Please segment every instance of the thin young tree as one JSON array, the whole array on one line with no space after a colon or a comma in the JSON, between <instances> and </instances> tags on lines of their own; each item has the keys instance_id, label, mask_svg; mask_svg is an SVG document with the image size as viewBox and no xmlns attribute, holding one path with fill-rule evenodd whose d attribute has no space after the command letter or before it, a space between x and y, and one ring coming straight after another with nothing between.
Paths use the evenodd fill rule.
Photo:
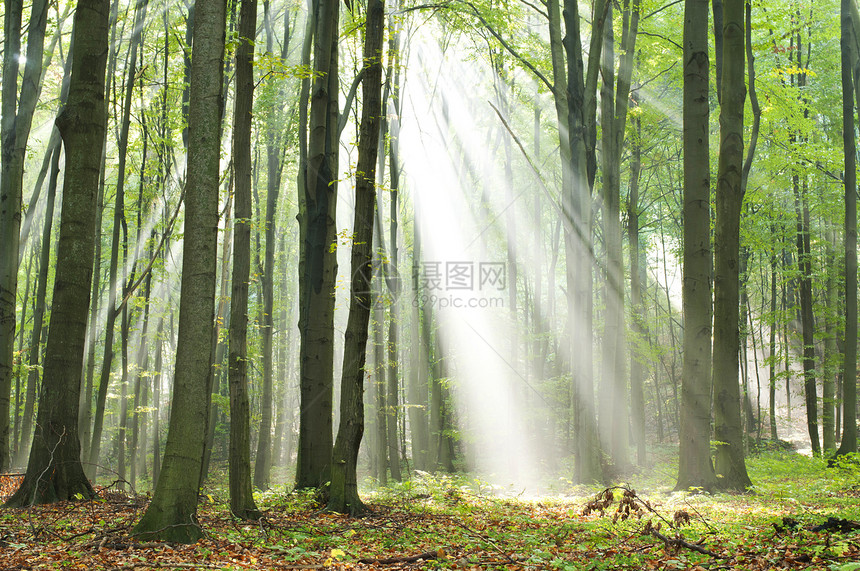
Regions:
<instances>
[{"instance_id":1,"label":"thin young tree","mask_svg":"<svg viewBox=\"0 0 860 571\"><path fill-rule=\"evenodd\" d=\"M574 416L576 467L576 480L582 482L602 481L601 449L596 423L592 366L593 308L592 304L591 191L596 170L595 140L596 136L596 90L604 26L609 5L606 0L597 0L594 10L588 66L584 66L578 2L574 0L564 0L562 13L566 34L560 41L566 60L566 67L554 71L555 98L566 98L565 113L559 115L559 135L567 140L568 155L562 152L563 181L568 185L563 189L562 204L566 267L568 318L567 356L572 381L571 400ZM551 29L561 25L557 20L558 6L556 2L551 8Z\"/></svg>"},{"instance_id":2,"label":"thin young tree","mask_svg":"<svg viewBox=\"0 0 860 571\"><path fill-rule=\"evenodd\" d=\"M37 421L25 476L18 490L5 505L19 507L32 504L93 497L95 493L84 472L80 459L80 445L77 432L78 410L95 242L94 212L102 145L106 135L105 74L106 69L109 3L105 0L79 0L74 19L72 66L68 103L57 117L56 124L63 140L66 158L57 263L55 271L54 292Z\"/></svg>"},{"instance_id":3,"label":"thin young tree","mask_svg":"<svg viewBox=\"0 0 860 571\"><path fill-rule=\"evenodd\" d=\"M248 365L247 347L248 311L252 209L251 134L252 126L254 37L256 30L257 0L243 0L240 8L238 33L240 43L236 51L233 132L233 156L235 188L234 193L235 215L233 233L233 266L230 302L229 357L230 430L229 467L230 508L234 516L244 519L257 519L260 515L253 498L250 457L250 410L247 374Z\"/></svg>"},{"instance_id":4,"label":"thin young tree","mask_svg":"<svg viewBox=\"0 0 860 571\"><path fill-rule=\"evenodd\" d=\"M372 272L373 238L376 198L376 166L379 143L381 105L383 32L384 28L384 5L382 0L368 0L364 51L365 73L362 83L362 112L359 136L359 154L356 172L355 196L354 235L351 258L350 308L346 332L341 390L340 422L332 456L331 483L328 510L356 515L365 509L358 495L356 470L359 448L364 428L364 406L363 401L366 348L371 307L370 282Z\"/></svg>"},{"instance_id":5,"label":"thin young tree","mask_svg":"<svg viewBox=\"0 0 860 571\"><path fill-rule=\"evenodd\" d=\"M214 301L216 285L216 262L221 121L221 97L226 20L226 1L210 0L197 4L195 13L189 110L189 146L187 170L195 175L187 178L185 190L185 224L177 349L170 419L163 463L152 501L133 531L136 537L191 543L202 537L203 532L195 517L210 404L214 323Z\"/></svg>"},{"instance_id":6,"label":"thin young tree","mask_svg":"<svg viewBox=\"0 0 860 571\"><path fill-rule=\"evenodd\" d=\"M276 217L282 170L282 139L276 111L272 108L267 115L266 129L267 185L264 257L261 280L262 298L262 321L261 325L262 347L263 378L260 427L254 469L254 486L260 489L268 489L273 451L271 432L273 421L274 400L273 395L274 373L274 353L273 347L274 327L274 295L275 251L277 247L276 232ZM274 31L268 2L266 2L264 12L266 35L266 52L273 55L274 45ZM285 10L285 34L280 56L285 61L290 40L289 29L289 10Z\"/></svg>"},{"instance_id":7,"label":"thin young tree","mask_svg":"<svg viewBox=\"0 0 860 571\"><path fill-rule=\"evenodd\" d=\"M0 134L0 223L0 472L7 468L11 459L10 404L13 375L14 343L16 327L17 293L22 204L22 190L27 144L33 117L41 90L42 62L47 15L50 3L45 0L37 0L32 3L28 28L26 57L20 91L18 85L24 0L10 0L4 3L4 28L1 113Z\"/></svg>"}]
</instances>

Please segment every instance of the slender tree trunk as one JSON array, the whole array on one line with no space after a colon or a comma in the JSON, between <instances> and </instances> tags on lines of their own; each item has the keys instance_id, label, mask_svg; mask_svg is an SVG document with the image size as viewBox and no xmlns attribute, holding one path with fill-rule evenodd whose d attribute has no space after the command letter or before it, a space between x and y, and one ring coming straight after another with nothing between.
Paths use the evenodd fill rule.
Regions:
<instances>
[{"instance_id":1,"label":"slender tree trunk","mask_svg":"<svg viewBox=\"0 0 860 571\"><path fill-rule=\"evenodd\" d=\"M630 379L632 430L637 450L637 463L641 466L645 466L646 458L645 402L644 385L647 369L646 356L636 349L644 343L646 332L645 309L642 288L647 285L647 280L642 279L644 272L644 249L640 249L640 190L639 185L642 162L641 157L641 122L638 116L633 119L634 133L631 143L631 157L629 191L627 203L627 226L629 250L631 313L631 328L636 342L629 344L628 349L630 357ZM662 407L657 399L658 416L662 418Z\"/></svg>"},{"instance_id":2,"label":"slender tree trunk","mask_svg":"<svg viewBox=\"0 0 860 571\"><path fill-rule=\"evenodd\" d=\"M606 86L606 128L603 135L603 146L604 236L607 260L606 299L606 327L604 348L614 348L612 354L604 356L605 381L610 380L612 390L601 392L612 394L613 398L610 408L612 420L610 446L615 463L623 467L629 462L627 449L630 430L627 394L627 373L623 357L626 353L626 342L624 312L624 277L620 207L620 172L626 127L639 18L639 3L626 0L623 5L622 35L620 43L621 57L616 86L614 80L614 56L608 39L605 48L603 79ZM631 265L631 275L638 274L638 253L635 265ZM607 38L611 38L610 27L606 27ZM607 17L611 22L611 10Z\"/></svg>"},{"instance_id":3,"label":"slender tree trunk","mask_svg":"<svg viewBox=\"0 0 860 571\"><path fill-rule=\"evenodd\" d=\"M296 488L311 488L323 486L329 480L332 457L332 410L334 339L334 289L337 270L336 254L334 250L338 165L337 157L338 79L337 36L339 3L335 0L313 0L314 44L314 77L308 122L307 162L300 165L302 185L299 189L300 253L299 271L300 287L300 419L296 482Z\"/></svg>"},{"instance_id":4,"label":"slender tree trunk","mask_svg":"<svg viewBox=\"0 0 860 571\"><path fill-rule=\"evenodd\" d=\"M796 238L798 254L801 323L803 346L802 350L804 378L804 391L806 407L807 427L814 456L821 453L818 426L818 406L816 382L814 333L815 321L813 312L812 277L812 261L811 256L809 211L805 194L807 189L805 177L801 185L800 176L796 174L792 178L795 195L795 210L797 222Z\"/></svg>"},{"instance_id":5,"label":"slender tree trunk","mask_svg":"<svg viewBox=\"0 0 860 571\"><path fill-rule=\"evenodd\" d=\"M185 192L186 212L178 340L170 423L162 470L151 502L141 521L134 527L134 533L141 538L193 543L202 536L202 531L195 519L211 394L216 260L221 119L221 100L226 14L226 3L222 0L211 0L196 6L189 115L189 138L188 171L197 175L188 179Z\"/></svg>"},{"instance_id":6,"label":"slender tree trunk","mask_svg":"<svg viewBox=\"0 0 860 571\"><path fill-rule=\"evenodd\" d=\"M591 140L591 130L595 128L594 97L607 3L601 0L595 8L596 19L592 27L592 39L588 70L584 73L578 4L575 0L564 0L563 16L566 34L562 41L567 61L567 126L571 160L561 167L569 171L571 186L563 192L562 203L565 243L568 313L568 356L573 389L572 394L576 440L576 481L591 482L602 480L601 452L596 423L592 369L592 328L591 187L595 168L594 147Z\"/></svg>"},{"instance_id":7,"label":"slender tree trunk","mask_svg":"<svg viewBox=\"0 0 860 571\"><path fill-rule=\"evenodd\" d=\"M27 314L30 303L30 290L32 282L33 266L37 258L41 258L41 245L34 245L26 265L24 294L21 307L20 320L21 325L18 329L17 353L23 362L24 350L23 352L25 325L27 321ZM14 459L18 457L21 416L20 406L21 402L21 379L23 371L19 370L15 376L15 397L12 409L12 433L10 437L10 458ZM22 252L26 252L26 244L23 244ZM36 273L41 270L37 266Z\"/></svg>"},{"instance_id":8,"label":"slender tree trunk","mask_svg":"<svg viewBox=\"0 0 860 571\"><path fill-rule=\"evenodd\" d=\"M770 352L769 385L770 428L771 440L775 443L778 439L776 417L776 391L778 356L776 338L777 321L776 317L777 303L777 270L776 233L775 224L771 223L771 235L774 245L774 249L771 253L770 262L770 315L771 313L769 342Z\"/></svg>"},{"instance_id":9,"label":"slender tree trunk","mask_svg":"<svg viewBox=\"0 0 860 571\"><path fill-rule=\"evenodd\" d=\"M0 471L6 470L10 461L10 401L13 376L14 342L16 327L17 291L22 202L22 189L27 145L32 121L41 90L42 62L47 15L49 4L46 0L37 0L32 3L28 28L26 61L20 92L18 86L23 4L23 0L8 0L4 5L4 32L1 116L0 131L0 243Z\"/></svg>"},{"instance_id":10,"label":"slender tree trunk","mask_svg":"<svg viewBox=\"0 0 860 571\"><path fill-rule=\"evenodd\" d=\"M384 370L385 351L382 325L384 318L384 306L377 302L374 306L372 329L373 329L373 373L371 380L373 390L375 414L374 462L375 468L380 485L388 485L388 445L386 385ZM377 284L378 288L382 288L382 284ZM379 263L378 257L374 262Z\"/></svg>"},{"instance_id":11,"label":"slender tree trunk","mask_svg":"<svg viewBox=\"0 0 860 571\"><path fill-rule=\"evenodd\" d=\"M153 469L152 470L152 488L156 489L161 469L161 426L160 419L161 413L160 409L162 401L161 390L162 370L163 368L164 318L160 317L157 324L155 337L156 341L154 360L153 396L152 443Z\"/></svg>"},{"instance_id":12,"label":"slender tree trunk","mask_svg":"<svg viewBox=\"0 0 860 571\"><path fill-rule=\"evenodd\" d=\"M409 380L409 420L412 433L412 442L413 462L415 469L427 471L431 466L430 438L428 420L429 405L428 398L428 374L429 354L424 325L425 316L418 302L421 294L420 290L421 236L416 219L413 224L412 281L412 291L413 299L411 315L411 370Z\"/></svg>"},{"instance_id":13,"label":"slender tree trunk","mask_svg":"<svg viewBox=\"0 0 860 571\"><path fill-rule=\"evenodd\" d=\"M346 329L341 394L341 417L332 456L330 510L355 515L363 511L364 507L357 493L356 463L364 427L363 397L364 383L364 368L369 318L371 309L370 280L372 273L373 232L375 216L374 209L376 202L376 167L379 139L381 104L381 63L384 29L384 5L382 0L368 0L364 53L365 73L362 83L362 114L359 135L359 155L357 167L354 227L354 239L352 247L350 312Z\"/></svg>"},{"instance_id":14,"label":"slender tree trunk","mask_svg":"<svg viewBox=\"0 0 860 571\"><path fill-rule=\"evenodd\" d=\"M230 508L234 516L244 519L256 519L261 516L253 499L250 462L250 409L247 385L247 360L248 296L250 273L250 242L252 213L251 178L251 138L253 94L254 90L253 76L254 41L256 30L257 0L244 0L241 4L238 29L240 42L236 54L236 85L233 133L233 157L235 173L235 209L233 263L229 345L230 443L229 470Z\"/></svg>"},{"instance_id":15,"label":"slender tree trunk","mask_svg":"<svg viewBox=\"0 0 860 571\"><path fill-rule=\"evenodd\" d=\"M855 7L850 0L841 0L841 58L844 170L845 221L844 225L845 279L845 324L843 370L843 420L842 439L837 455L857 452L857 429L856 422L857 388L857 222L856 205L857 201L855 121L853 95L858 87L855 83L858 79L855 68L859 61L853 60L851 48L857 40L855 36L856 30L851 21L851 12ZM860 96L856 101L860 105Z\"/></svg>"},{"instance_id":16,"label":"slender tree trunk","mask_svg":"<svg viewBox=\"0 0 860 571\"><path fill-rule=\"evenodd\" d=\"M822 421L823 449L825 456L831 457L836 452L836 437L835 414L836 403L835 396L836 379L838 375L838 360L840 356L837 346L838 324L838 288L834 268L837 267L835 254L836 230L828 225L826 232L825 257L826 276L825 281L825 324L822 387Z\"/></svg>"},{"instance_id":17,"label":"slender tree trunk","mask_svg":"<svg viewBox=\"0 0 860 571\"><path fill-rule=\"evenodd\" d=\"M276 225L275 221L281 180L281 147L276 118L273 111L269 117L266 135L267 173L267 198L266 207L264 264L261 279L263 298L263 311L261 327L262 344L263 377L260 427L255 460L254 479L254 486L263 490L268 489L272 460L273 450L271 433L273 420L274 351L273 347L274 325L274 289L275 251L277 244L275 236ZM269 16L268 3L266 3L266 47L269 54L273 52L273 32ZM284 60L289 42L288 24L284 43L284 51L281 55Z\"/></svg>"},{"instance_id":18,"label":"slender tree trunk","mask_svg":"<svg viewBox=\"0 0 860 571\"><path fill-rule=\"evenodd\" d=\"M14 464L19 465L25 461L29 452L29 443L32 437L34 409L37 392L41 377L38 366L40 362L42 350L42 332L46 307L48 273L51 257L51 236L59 169L60 146L56 145L53 150L51 162L51 171L46 199L45 220L42 237L42 246L33 323L30 342L30 368L27 381L27 387L20 438L21 442L18 452L18 459Z\"/></svg>"}]
</instances>

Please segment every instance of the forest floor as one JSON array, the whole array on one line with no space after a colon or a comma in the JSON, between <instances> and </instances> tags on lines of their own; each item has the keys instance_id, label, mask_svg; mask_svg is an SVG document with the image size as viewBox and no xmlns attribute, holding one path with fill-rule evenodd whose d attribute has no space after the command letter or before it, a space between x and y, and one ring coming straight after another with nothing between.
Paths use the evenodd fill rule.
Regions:
<instances>
[{"instance_id":1,"label":"forest floor","mask_svg":"<svg viewBox=\"0 0 860 571\"><path fill-rule=\"evenodd\" d=\"M671 492L674 459L655 450L655 467L646 473L631 474L614 489L571 487L563 494L531 500L493 496L488 486L465 476L417 475L412 481L366 493L369 513L357 519L324 512L309 494L292 494L278 487L257 497L266 517L250 524L230 517L226 494L220 487L202 493L198 517L208 537L191 546L137 541L130 530L143 513L149 498L102 488L98 501L72 502L22 509L0 509L0 570L42 569L135 570L162 569L638 569L809 569L860 570L860 487L860 463L828 469L823 461L788 452L772 452L749 458L748 465L755 487L752 494L734 495Z\"/></svg>"}]
</instances>

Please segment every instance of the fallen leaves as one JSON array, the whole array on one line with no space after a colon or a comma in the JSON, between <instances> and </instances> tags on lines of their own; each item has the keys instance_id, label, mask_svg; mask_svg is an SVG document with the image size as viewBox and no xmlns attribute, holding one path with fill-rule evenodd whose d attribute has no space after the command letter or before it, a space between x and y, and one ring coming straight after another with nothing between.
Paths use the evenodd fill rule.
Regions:
<instances>
[{"instance_id":1,"label":"fallen leaves","mask_svg":"<svg viewBox=\"0 0 860 571\"><path fill-rule=\"evenodd\" d=\"M458 491L454 503L449 492L431 496L405 496L369 501L370 512L360 520L322 511L312 500L293 495L274 496L262 504L266 516L258 522L242 522L231 517L225 500L215 492L202 496L198 516L208 536L192 546L136 541L129 532L142 513L149 498L107 489L99 489L99 499L88 502L69 502L20 510L0 510L0 547L3 570L78 569L141 571L152 569L271 569L275 570L504 569L510 571L544 569L767 569L850 569L851 562L860 560L860 532L833 524L813 532L826 518L813 521L807 517L800 525L787 516L779 527L764 519L735 524L707 520L709 516L688 505L683 509L668 508L623 486L602 491L591 499L550 500L539 502L500 500Z\"/></svg>"}]
</instances>

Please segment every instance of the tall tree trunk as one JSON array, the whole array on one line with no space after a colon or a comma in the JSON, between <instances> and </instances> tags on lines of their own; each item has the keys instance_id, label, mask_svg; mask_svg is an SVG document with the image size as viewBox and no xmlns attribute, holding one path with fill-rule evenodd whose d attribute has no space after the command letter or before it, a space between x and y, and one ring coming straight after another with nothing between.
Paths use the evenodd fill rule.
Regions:
<instances>
[{"instance_id":1,"label":"tall tree trunk","mask_svg":"<svg viewBox=\"0 0 860 571\"><path fill-rule=\"evenodd\" d=\"M362 83L363 96L355 195L354 237L351 262L351 300L345 339L339 428L332 455L330 510L355 515L363 511L364 507L357 493L356 463L364 427L363 395L364 385L364 368L369 318L371 309L370 280L372 273L373 234L376 198L376 167L379 139L381 107L381 83L384 22L384 5L382 0L368 0L367 19L363 57L366 71Z\"/></svg>"},{"instance_id":2,"label":"tall tree trunk","mask_svg":"<svg viewBox=\"0 0 860 571\"><path fill-rule=\"evenodd\" d=\"M202 461L209 412L212 371L216 259L221 121L221 100L226 14L226 3L222 0L211 0L196 6L189 115L189 148L187 170L197 176L187 178L185 193L186 211L179 324L171 415L163 467L150 505L133 532L141 538L193 543L202 536L202 531L195 519Z\"/></svg>"},{"instance_id":3,"label":"tall tree trunk","mask_svg":"<svg viewBox=\"0 0 860 571\"><path fill-rule=\"evenodd\" d=\"M160 409L162 401L161 382L162 381L164 332L164 319L162 315L158 321L155 337L156 341L154 360L153 390L153 394L152 443L153 466L152 471L152 488L157 487L161 469L161 413Z\"/></svg>"},{"instance_id":4,"label":"tall tree trunk","mask_svg":"<svg viewBox=\"0 0 860 571\"><path fill-rule=\"evenodd\" d=\"M720 120L720 148L715 212L714 315L713 359L714 413L716 448L715 469L718 476L718 488L745 491L751 484L745 465L738 379L740 344L739 321L740 287L740 225L743 197L741 178L743 166L743 118L746 93L744 77L745 64L744 31L744 0L724 0L724 39Z\"/></svg>"},{"instance_id":5,"label":"tall tree trunk","mask_svg":"<svg viewBox=\"0 0 860 571\"><path fill-rule=\"evenodd\" d=\"M616 87L615 83L613 37L610 26L606 27L602 75L604 88L601 93L604 126L602 141L603 148L602 159L604 206L604 237L606 252L605 302L606 306L603 365L605 389L599 392L602 397L612 399L602 409L609 417L608 434L604 434L614 463L624 467L628 462L628 436L630 432L625 362L624 277L620 207L620 175L636 40L639 18L639 3L627 0L623 6L623 22L620 46L622 52ZM637 273L638 261L631 267L631 275ZM606 18L611 21L611 8Z\"/></svg>"},{"instance_id":6,"label":"tall tree trunk","mask_svg":"<svg viewBox=\"0 0 860 571\"><path fill-rule=\"evenodd\" d=\"M592 310L591 190L594 174L595 155L591 132L595 129L594 94L608 2L601 0L596 4L588 69L584 75L578 4L575 0L564 0L563 18L565 23L565 35L562 41L567 62L566 76L567 116L566 135L569 140L570 160L561 166L568 171L570 187L563 191L562 203L565 244L568 314L567 333L569 337L567 351L572 382L572 403L576 435L576 480L582 482L602 481L601 452L596 423L592 369ZM574 363L574 354L578 361Z\"/></svg>"},{"instance_id":7,"label":"tall tree trunk","mask_svg":"<svg viewBox=\"0 0 860 571\"><path fill-rule=\"evenodd\" d=\"M644 344L646 332L646 319L642 288L647 285L647 279L642 279L645 273L644 250L640 245L640 190L639 185L642 162L641 157L641 121L638 116L633 118L634 134L631 143L631 157L629 189L627 204L627 227L629 251L631 318L631 327L635 342L628 345L630 364L631 418L634 439L637 451L637 464L645 467L646 455L645 404L644 385L647 369L647 358L637 348ZM658 399L658 416L662 417L662 410Z\"/></svg>"},{"instance_id":8,"label":"tall tree trunk","mask_svg":"<svg viewBox=\"0 0 860 571\"><path fill-rule=\"evenodd\" d=\"M16 327L17 291L22 202L22 190L26 151L32 120L41 90L42 62L48 6L47 0L37 0L32 3L28 28L26 61L20 92L18 86L22 23L23 0L10 0L4 3L4 31L1 116L0 131L0 232L0 471L6 470L10 461L10 401L13 376L14 342Z\"/></svg>"},{"instance_id":9,"label":"tall tree trunk","mask_svg":"<svg viewBox=\"0 0 860 571\"><path fill-rule=\"evenodd\" d=\"M383 325L385 309L381 303L375 303L373 315L373 374L371 378L374 399L375 417L374 451L375 467L378 482L383 486L388 483L388 468L389 458L388 454L387 405L386 377L384 364L386 358L383 333ZM374 263L380 263L378 256ZM376 286L382 288L382 284Z\"/></svg>"},{"instance_id":10,"label":"tall tree trunk","mask_svg":"<svg viewBox=\"0 0 860 571\"><path fill-rule=\"evenodd\" d=\"M390 172L389 191L389 250L384 268L385 286L392 302L389 308L388 345L387 357L388 389L388 425L389 463L392 478L396 481L402 480L397 430L399 423L400 400L399 345L398 327L400 322L400 315L397 302L400 294L400 282L397 278L399 262L398 234L400 171L397 134L399 130L399 122L391 132L389 155ZM399 33L393 19L390 27L389 50L389 74L394 74L394 84L391 99L384 97L382 105L389 104L396 118L400 115L399 91L400 86L398 65ZM384 152L378 162L384 168L385 158ZM388 133L388 120L383 118L383 127ZM388 109L381 109L383 117L388 117Z\"/></svg>"},{"instance_id":11,"label":"tall tree trunk","mask_svg":"<svg viewBox=\"0 0 860 571\"><path fill-rule=\"evenodd\" d=\"M843 132L845 219L844 225L845 279L845 316L846 322L844 340L843 377L843 422L842 439L837 455L857 452L856 406L857 402L857 209L856 153L854 103L852 96L858 87L855 83L858 78L854 67L858 64L852 51L856 37L856 28L852 24L851 12L855 7L851 0L841 0L841 61ZM856 100L860 106L860 96Z\"/></svg>"},{"instance_id":12,"label":"tall tree trunk","mask_svg":"<svg viewBox=\"0 0 860 571\"><path fill-rule=\"evenodd\" d=\"M106 133L105 79L108 27L108 3L104 0L78 0L73 34L74 50L68 103L56 120L65 145L66 163L61 221L53 302L47 342L43 384L35 434L24 479L19 489L7 502L7 506L21 506L72 499L79 496L91 498L95 493L84 473L80 460L80 447L77 431L78 409L88 308L92 274L95 233L93 213L99 176L100 153Z\"/></svg>"},{"instance_id":13,"label":"tall tree trunk","mask_svg":"<svg viewBox=\"0 0 860 571\"><path fill-rule=\"evenodd\" d=\"M710 459L711 359L711 284L709 128L709 64L707 38L708 0L685 0L684 50L683 128L684 161L683 232L684 236L682 301L683 305L683 360L678 478L676 489L683 490L693 487L713 489L717 482Z\"/></svg>"},{"instance_id":14,"label":"tall tree trunk","mask_svg":"<svg viewBox=\"0 0 860 571\"><path fill-rule=\"evenodd\" d=\"M255 519L261 517L253 498L250 461L250 409L247 385L247 361L248 296L250 275L250 243L252 212L251 179L251 139L253 95L254 89L253 76L254 41L256 30L257 0L244 0L241 4L238 29L240 42L236 53L235 102L233 133L233 157L235 173L235 209L233 263L229 345L230 447L228 463L229 469L230 507L234 516L244 519Z\"/></svg>"},{"instance_id":15,"label":"tall tree trunk","mask_svg":"<svg viewBox=\"0 0 860 571\"><path fill-rule=\"evenodd\" d=\"M769 343L770 353L769 382L770 432L772 441L776 442L778 438L776 416L776 397L777 367L779 362L777 348L776 337L777 321L776 317L777 303L777 254L776 231L775 224L771 222L771 233L773 248L770 258L770 315L771 313Z\"/></svg>"},{"instance_id":16,"label":"tall tree trunk","mask_svg":"<svg viewBox=\"0 0 860 571\"><path fill-rule=\"evenodd\" d=\"M420 295L420 265L422 257L421 236L416 219L413 224L412 283L413 299L410 324L411 352L411 368L408 387L409 413L409 421L412 434L412 448L414 469L426 471L432 467L432 455L430 451L430 438L428 420L429 405L428 398L428 373L429 357L428 340L425 334L424 322L426 318L418 302Z\"/></svg>"},{"instance_id":17,"label":"tall tree trunk","mask_svg":"<svg viewBox=\"0 0 860 571\"><path fill-rule=\"evenodd\" d=\"M113 359L113 344L115 321L120 314L120 310L117 306L117 296L120 232L125 226L125 183L132 100L137 64L137 55L142 36L142 31L148 4L148 0L139 0L135 12L135 22L128 60L128 70L125 86L125 92L118 145L118 166L112 237L112 244L109 275L108 314L106 324L106 336L104 346L104 355L91 442L89 450L90 475L95 475L99 459L107 393ZM127 323L127 318L123 318L123 323Z\"/></svg>"},{"instance_id":18,"label":"tall tree trunk","mask_svg":"<svg viewBox=\"0 0 860 571\"><path fill-rule=\"evenodd\" d=\"M79 417L80 432L82 443L82 457L85 461L89 460L93 419L93 396L96 359L96 341L99 334L99 320L91 319L88 332L86 385L82 396ZM119 0L112 0L109 20L110 36L106 78L105 95L106 101L111 102L111 96L114 92L116 62L117 60L116 37L117 33L122 33L123 27L118 25ZM92 287L90 315L99 315L99 307L102 290L101 282L102 278L101 260L102 256L102 240L96 240L94 259L94 273ZM107 140L102 149L96 213L96 230L101 235L103 222L107 163ZM85 468L88 474L93 477L97 466L87 461Z\"/></svg>"},{"instance_id":19,"label":"tall tree trunk","mask_svg":"<svg viewBox=\"0 0 860 571\"><path fill-rule=\"evenodd\" d=\"M334 289L337 270L336 254L334 250L338 165L337 157L338 79L337 36L339 3L335 0L313 0L314 44L314 76L308 123L307 162L300 165L303 187L299 188L301 246L299 268L300 292L300 419L296 482L298 488L320 487L329 481L332 456L332 410L334 339Z\"/></svg>"},{"instance_id":20,"label":"tall tree trunk","mask_svg":"<svg viewBox=\"0 0 860 571\"><path fill-rule=\"evenodd\" d=\"M262 344L263 377L260 427L255 460L254 486L262 490L268 489L273 451L271 432L273 420L274 351L273 347L274 325L274 282L276 241L275 236L276 225L275 221L281 180L281 139L278 134L278 125L273 109L269 115L266 134L267 176L267 197L266 208L264 265L262 269L261 283L263 295L262 321L261 326ZM269 8L266 1L265 17L266 33L266 49L269 54L273 53L274 40ZM288 20L289 10L286 14L287 20L283 51L280 56L285 59L287 47L290 41Z\"/></svg>"},{"instance_id":21,"label":"tall tree trunk","mask_svg":"<svg viewBox=\"0 0 860 571\"><path fill-rule=\"evenodd\" d=\"M834 270L837 266L835 253L836 235L835 228L827 224L825 247L825 264L826 268L825 289L825 324L822 387L822 442L824 454L829 457L833 455L836 450L836 438L835 409L837 404L835 397L836 379L838 375L838 361L840 356L837 346L838 325L839 317L837 277Z\"/></svg>"},{"instance_id":22,"label":"tall tree trunk","mask_svg":"<svg viewBox=\"0 0 860 571\"><path fill-rule=\"evenodd\" d=\"M796 240L798 253L801 325L803 344L802 353L803 357L804 389L808 433L810 437L813 454L818 456L821 450L818 428L818 406L816 381L814 333L815 321L813 310L812 279L812 261L811 257L809 209L806 196L807 186L805 176L801 184L800 176L796 174L791 178L795 195L795 211L797 222Z\"/></svg>"}]
</instances>

